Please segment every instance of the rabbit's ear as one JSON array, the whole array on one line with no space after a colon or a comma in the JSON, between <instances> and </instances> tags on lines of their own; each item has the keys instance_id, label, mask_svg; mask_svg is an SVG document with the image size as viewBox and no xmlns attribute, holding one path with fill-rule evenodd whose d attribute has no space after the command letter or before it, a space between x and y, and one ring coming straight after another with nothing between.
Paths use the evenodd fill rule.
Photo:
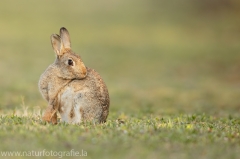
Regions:
<instances>
[{"instance_id":1,"label":"rabbit's ear","mask_svg":"<svg viewBox=\"0 0 240 159\"><path fill-rule=\"evenodd\" d=\"M68 30L66 28L62 27L61 29L60 27L60 36L61 38L65 49L71 49L71 45L70 36Z\"/></svg>"},{"instance_id":2,"label":"rabbit's ear","mask_svg":"<svg viewBox=\"0 0 240 159\"><path fill-rule=\"evenodd\" d=\"M56 54L56 55L61 56L63 53L64 47L62 43L61 37L60 36L56 34L52 34L51 36L51 40L52 46Z\"/></svg>"}]
</instances>

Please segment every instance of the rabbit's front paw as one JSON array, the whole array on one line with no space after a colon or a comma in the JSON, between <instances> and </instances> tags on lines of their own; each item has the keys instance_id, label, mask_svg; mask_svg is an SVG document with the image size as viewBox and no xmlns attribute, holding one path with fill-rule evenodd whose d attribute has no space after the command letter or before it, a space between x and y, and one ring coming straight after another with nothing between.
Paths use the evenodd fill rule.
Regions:
<instances>
[{"instance_id":1,"label":"rabbit's front paw","mask_svg":"<svg viewBox=\"0 0 240 159\"><path fill-rule=\"evenodd\" d=\"M53 124L57 124L57 114L56 110L54 110L50 105L46 110L42 118L43 121L50 122Z\"/></svg>"}]
</instances>

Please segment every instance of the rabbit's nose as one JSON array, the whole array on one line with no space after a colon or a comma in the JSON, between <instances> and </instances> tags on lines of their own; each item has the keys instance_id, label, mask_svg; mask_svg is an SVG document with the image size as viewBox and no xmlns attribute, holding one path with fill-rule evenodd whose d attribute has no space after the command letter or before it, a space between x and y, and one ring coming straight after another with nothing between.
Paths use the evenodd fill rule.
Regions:
<instances>
[{"instance_id":1,"label":"rabbit's nose","mask_svg":"<svg viewBox=\"0 0 240 159\"><path fill-rule=\"evenodd\" d=\"M87 70L85 66L84 65L80 66L82 67L81 70L82 70L82 74L85 76L87 76Z\"/></svg>"}]
</instances>

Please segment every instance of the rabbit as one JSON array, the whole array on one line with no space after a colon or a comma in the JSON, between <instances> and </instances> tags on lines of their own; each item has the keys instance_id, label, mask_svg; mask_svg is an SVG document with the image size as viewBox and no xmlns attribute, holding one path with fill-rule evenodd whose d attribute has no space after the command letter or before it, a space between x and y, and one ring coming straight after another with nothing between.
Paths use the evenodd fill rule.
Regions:
<instances>
[{"instance_id":1,"label":"rabbit","mask_svg":"<svg viewBox=\"0 0 240 159\"><path fill-rule=\"evenodd\" d=\"M51 34L51 43L56 56L55 62L48 67L45 71L40 77L38 84L39 90L43 97L48 102L48 106L43 115L42 120L50 123L57 124L57 112L59 112L61 117L61 121L68 123L77 124L86 121L92 121L95 123L101 123L106 122L107 117L109 112L110 100L108 91L107 87L104 82L100 75L93 69L86 67L82 60L80 56L74 53L71 48L70 36L68 30L63 27L60 30L60 36L56 34Z\"/></svg>"}]
</instances>

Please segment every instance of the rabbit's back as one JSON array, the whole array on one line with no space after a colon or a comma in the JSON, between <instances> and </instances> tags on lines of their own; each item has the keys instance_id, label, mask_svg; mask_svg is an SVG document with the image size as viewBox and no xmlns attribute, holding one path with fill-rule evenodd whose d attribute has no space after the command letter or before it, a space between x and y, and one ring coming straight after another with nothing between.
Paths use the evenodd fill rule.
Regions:
<instances>
[{"instance_id":1,"label":"rabbit's back","mask_svg":"<svg viewBox=\"0 0 240 159\"><path fill-rule=\"evenodd\" d=\"M105 122L108 115L110 101L109 100L109 96L107 88L105 84L100 76L95 70L88 68L87 69L88 74L86 78L79 80L74 80L64 87L58 95L59 107L59 111L61 115L62 121L64 121L70 123L79 123L82 121L90 121L101 122Z\"/></svg>"}]
</instances>

